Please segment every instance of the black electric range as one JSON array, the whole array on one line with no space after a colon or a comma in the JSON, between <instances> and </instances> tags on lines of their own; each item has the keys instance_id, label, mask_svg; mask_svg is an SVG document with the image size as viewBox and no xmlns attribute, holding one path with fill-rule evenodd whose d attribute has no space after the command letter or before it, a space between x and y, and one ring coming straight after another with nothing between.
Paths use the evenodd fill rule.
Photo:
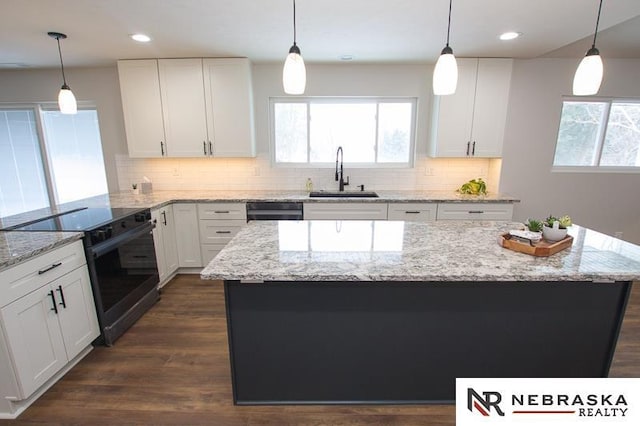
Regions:
<instances>
[{"instance_id":1,"label":"black electric range","mask_svg":"<svg viewBox=\"0 0 640 426\"><path fill-rule=\"evenodd\" d=\"M84 246L98 318L101 329L101 336L93 343L111 345L159 299L158 285L159 281L152 231L155 226L151 221L150 208L108 208L81 208L4 229L8 231L41 232L46 231L69 231L84 232Z\"/></svg>"}]
</instances>

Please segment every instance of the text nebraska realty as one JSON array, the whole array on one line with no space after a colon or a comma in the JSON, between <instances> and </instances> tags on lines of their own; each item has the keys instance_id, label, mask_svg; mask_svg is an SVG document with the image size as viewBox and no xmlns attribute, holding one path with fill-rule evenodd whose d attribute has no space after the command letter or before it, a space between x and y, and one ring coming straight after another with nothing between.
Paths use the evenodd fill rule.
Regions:
<instances>
[{"instance_id":1,"label":"text nebraska realty","mask_svg":"<svg viewBox=\"0 0 640 426\"><path fill-rule=\"evenodd\" d=\"M557 413L576 414L582 417L625 417L628 411L628 404L623 394L511 394L511 401L513 414L530 414ZM494 410L500 417L505 415L501 408L502 394L498 392L483 392L481 397L473 388L468 388L468 408L471 412L475 407L485 416Z\"/></svg>"},{"instance_id":2,"label":"text nebraska realty","mask_svg":"<svg viewBox=\"0 0 640 426\"><path fill-rule=\"evenodd\" d=\"M554 395L550 394L531 394L525 395L521 394L519 395L512 395L512 405L515 409L516 406L545 406L568 407L576 409L578 416L591 417L625 417L628 410L628 405L624 395L602 394L573 395L561 394Z\"/></svg>"}]
</instances>

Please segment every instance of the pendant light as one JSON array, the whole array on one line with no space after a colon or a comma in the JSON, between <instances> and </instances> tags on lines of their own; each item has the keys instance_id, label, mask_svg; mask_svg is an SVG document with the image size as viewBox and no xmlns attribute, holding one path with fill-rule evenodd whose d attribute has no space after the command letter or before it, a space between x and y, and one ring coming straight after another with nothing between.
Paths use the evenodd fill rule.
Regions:
<instances>
[{"instance_id":1,"label":"pendant light","mask_svg":"<svg viewBox=\"0 0 640 426\"><path fill-rule=\"evenodd\" d=\"M433 91L435 95L447 95L454 94L456 90L458 77L458 70L456 60L453 51L449 45L450 28L451 18L452 0L450 1L446 46L442 51L434 69L433 80Z\"/></svg>"},{"instance_id":2,"label":"pendant light","mask_svg":"<svg viewBox=\"0 0 640 426\"><path fill-rule=\"evenodd\" d=\"M579 96L595 95L599 90L603 76L603 64L598 50L595 46L601 10L603 1L600 0L593 43L591 48L587 52L585 56L580 63L576 71L573 82L573 94Z\"/></svg>"},{"instance_id":3,"label":"pendant light","mask_svg":"<svg viewBox=\"0 0 640 426\"><path fill-rule=\"evenodd\" d=\"M306 83L306 71L304 62L299 49L296 43L296 23L295 0L293 0L293 19L294 39L292 47L290 49L284 65L283 74L283 85L285 93L296 95L304 94Z\"/></svg>"},{"instance_id":4,"label":"pendant light","mask_svg":"<svg viewBox=\"0 0 640 426\"><path fill-rule=\"evenodd\" d=\"M67 37L65 34L57 32L48 32L49 36L57 40L63 80L63 84L58 96L58 103L61 114L77 114L77 104L76 99L69 86L67 85L64 71L64 67L60 45L60 39L66 39Z\"/></svg>"}]
</instances>

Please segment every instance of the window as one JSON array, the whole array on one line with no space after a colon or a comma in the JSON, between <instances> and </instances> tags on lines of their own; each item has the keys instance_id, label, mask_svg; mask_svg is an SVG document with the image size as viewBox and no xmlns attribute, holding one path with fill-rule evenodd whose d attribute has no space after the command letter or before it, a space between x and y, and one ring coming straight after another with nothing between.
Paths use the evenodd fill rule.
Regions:
<instances>
[{"instance_id":1,"label":"window","mask_svg":"<svg viewBox=\"0 0 640 426\"><path fill-rule=\"evenodd\" d=\"M79 109L77 115L64 115L56 111L37 107L6 108L0 109L0 217L8 216L101 194L108 192L96 109Z\"/></svg>"},{"instance_id":2,"label":"window","mask_svg":"<svg viewBox=\"0 0 640 426\"><path fill-rule=\"evenodd\" d=\"M609 100L595 100L591 101L565 100L563 105L554 161L554 168L564 169L592 167L602 170L636 170L640 171L640 102Z\"/></svg>"},{"instance_id":3,"label":"window","mask_svg":"<svg viewBox=\"0 0 640 426\"><path fill-rule=\"evenodd\" d=\"M323 166L335 164L337 147L343 146L344 162L352 165L410 167L413 163L416 98L389 99L353 98L288 98L286 99L271 99L271 109L273 152L274 163L278 165L304 165Z\"/></svg>"}]
</instances>

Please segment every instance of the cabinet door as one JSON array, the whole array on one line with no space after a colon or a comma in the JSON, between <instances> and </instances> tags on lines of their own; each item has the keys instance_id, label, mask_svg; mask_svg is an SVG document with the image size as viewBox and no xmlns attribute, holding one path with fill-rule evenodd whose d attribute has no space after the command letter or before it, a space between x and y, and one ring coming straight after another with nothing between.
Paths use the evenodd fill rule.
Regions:
<instances>
[{"instance_id":1,"label":"cabinet door","mask_svg":"<svg viewBox=\"0 0 640 426\"><path fill-rule=\"evenodd\" d=\"M173 211L176 229L181 230L175 234L178 254L179 267L203 267L202 262L200 248L198 218L196 204L184 204L181 203L173 205Z\"/></svg>"},{"instance_id":2,"label":"cabinet door","mask_svg":"<svg viewBox=\"0 0 640 426\"><path fill-rule=\"evenodd\" d=\"M456 91L453 95L439 96L433 96L434 100L432 122L430 155L434 157L467 157L467 149L470 148L473 117L478 59L457 58L458 70L458 82Z\"/></svg>"},{"instance_id":3,"label":"cabinet door","mask_svg":"<svg viewBox=\"0 0 640 426\"><path fill-rule=\"evenodd\" d=\"M178 260L178 252L176 244L176 228L173 210L173 206L169 205L164 208L163 227L164 252L168 277L178 269L179 258Z\"/></svg>"},{"instance_id":4,"label":"cabinet door","mask_svg":"<svg viewBox=\"0 0 640 426\"><path fill-rule=\"evenodd\" d=\"M164 209L151 210L151 218L156 226L153 231L153 236L159 279L159 283L163 284L168 275L168 272L165 255L164 238L163 234L165 229L163 225L164 217L162 214Z\"/></svg>"},{"instance_id":5,"label":"cabinet door","mask_svg":"<svg viewBox=\"0 0 640 426\"><path fill-rule=\"evenodd\" d=\"M124 118L125 129L130 157L162 157L166 152L166 146L158 71L158 65L156 60L120 60L118 64L118 70Z\"/></svg>"},{"instance_id":6,"label":"cabinet door","mask_svg":"<svg viewBox=\"0 0 640 426\"><path fill-rule=\"evenodd\" d=\"M204 81L207 111L207 123L208 133L212 146L213 155L217 157L255 157L254 123L251 75L251 66L249 60L245 58L225 58L223 59L203 59Z\"/></svg>"},{"instance_id":7,"label":"cabinet door","mask_svg":"<svg viewBox=\"0 0 640 426\"><path fill-rule=\"evenodd\" d=\"M478 72L475 103L473 116L472 145L475 141L475 150L471 149L474 157L501 157L505 129L513 61L509 59L480 59L478 65Z\"/></svg>"},{"instance_id":8,"label":"cabinet door","mask_svg":"<svg viewBox=\"0 0 640 426\"><path fill-rule=\"evenodd\" d=\"M58 306L58 318L68 359L71 360L83 350L90 345L93 340L99 336L99 326L87 268L82 267L75 270L51 283L51 288L54 292Z\"/></svg>"},{"instance_id":9,"label":"cabinet door","mask_svg":"<svg viewBox=\"0 0 640 426\"><path fill-rule=\"evenodd\" d=\"M57 316L53 310L54 302L49 292L52 291L48 284L9 304L0 310L10 354L15 367L15 371L21 391L21 397L26 398L32 394L67 363L67 357Z\"/></svg>"},{"instance_id":10,"label":"cabinet door","mask_svg":"<svg viewBox=\"0 0 640 426\"><path fill-rule=\"evenodd\" d=\"M202 59L158 59L160 85L160 89L167 142L167 153L169 157L201 157L209 155L207 139L202 63Z\"/></svg>"}]
</instances>

